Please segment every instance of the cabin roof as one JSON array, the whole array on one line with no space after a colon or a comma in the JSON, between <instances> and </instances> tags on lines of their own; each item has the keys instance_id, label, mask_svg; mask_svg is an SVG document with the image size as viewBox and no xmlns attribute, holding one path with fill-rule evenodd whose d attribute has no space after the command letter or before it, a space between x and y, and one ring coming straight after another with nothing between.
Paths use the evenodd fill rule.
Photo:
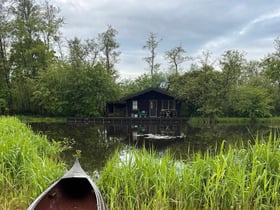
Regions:
<instances>
[{"instance_id":1,"label":"cabin roof","mask_svg":"<svg viewBox=\"0 0 280 210\"><path fill-rule=\"evenodd\" d=\"M122 98L121 99L120 101L126 101L126 100L134 98L147 93L151 92L155 92L171 97L174 99L175 99L175 97L171 95L171 94L166 91L162 89L156 88L149 88L147 89L146 89L142 91L132 94L129 95Z\"/></svg>"}]
</instances>

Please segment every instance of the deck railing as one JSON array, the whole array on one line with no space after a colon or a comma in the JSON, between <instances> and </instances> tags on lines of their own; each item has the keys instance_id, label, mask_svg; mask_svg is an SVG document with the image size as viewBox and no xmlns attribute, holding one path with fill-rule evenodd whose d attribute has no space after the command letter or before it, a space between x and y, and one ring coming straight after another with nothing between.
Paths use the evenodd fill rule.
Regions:
<instances>
[{"instance_id":1,"label":"deck railing","mask_svg":"<svg viewBox=\"0 0 280 210\"><path fill-rule=\"evenodd\" d=\"M165 117L154 118L148 117L142 117L144 118L139 117L135 118L136 117L102 117L92 118L94 117L87 118L69 117L71 118L67 118L67 122L70 123L84 123L103 124L131 124L138 123L142 124L149 123L156 123L163 124L172 123L172 124L176 123L180 124L181 123L186 123L188 120L188 118L176 117L169 118Z\"/></svg>"}]
</instances>

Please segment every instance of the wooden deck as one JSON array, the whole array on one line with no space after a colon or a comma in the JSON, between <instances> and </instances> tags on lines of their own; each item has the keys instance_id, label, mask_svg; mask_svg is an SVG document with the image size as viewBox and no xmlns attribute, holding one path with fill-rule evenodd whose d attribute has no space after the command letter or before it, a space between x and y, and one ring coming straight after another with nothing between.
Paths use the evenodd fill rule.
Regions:
<instances>
[{"instance_id":1,"label":"wooden deck","mask_svg":"<svg viewBox=\"0 0 280 210\"><path fill-rule=\"evenodd\" d=\"M108 117L88 118L84 118L70 117L72 118L67 118L67 122L70 123L83 123L102 124L150 124L148 123L155 124L179 124L188 122L188 118L177 117L169 118L151 118L147 117L143 118L120 117Z\"/></svg>"}]
</instances>

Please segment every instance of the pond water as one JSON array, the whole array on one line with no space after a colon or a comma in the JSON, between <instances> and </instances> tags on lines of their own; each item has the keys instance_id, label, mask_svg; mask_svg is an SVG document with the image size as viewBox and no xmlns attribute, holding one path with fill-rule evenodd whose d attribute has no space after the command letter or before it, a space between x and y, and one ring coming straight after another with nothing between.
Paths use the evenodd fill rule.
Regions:
<instances>
[{"instance_id":1,"label":"pond water","mask_svg":"<svg viewBox=\"0 0 280 210\"><path fill-rule=\"evenodd\" d=\"M257 135L262 136L267 136L272 131L278 130L278 126L264 125L259 125L217 124L209 126L204 125L196 126L192 126L188 124L164 124L156 125L152 124L140 125L133 125L129 124L123 125L101 124L80 124L58 123L32 123L31 127L34 131L47 135L50 140L63 141L67 140L73 147L62 153L62 157L70 167L74 160L74 155L77 149L81 151L81 156L80 161L84 169L91 172L95 170L101 170L117 149L126 151L129 147L141 148L144 146L147 148L152 148L161 155L168 149L175 158L183 158L187 157L189 151L204 151L209 148L214 148L224 140L226 141L226 144L234 144L239 141L254 141Z\"/></svg>"}]
</instances>

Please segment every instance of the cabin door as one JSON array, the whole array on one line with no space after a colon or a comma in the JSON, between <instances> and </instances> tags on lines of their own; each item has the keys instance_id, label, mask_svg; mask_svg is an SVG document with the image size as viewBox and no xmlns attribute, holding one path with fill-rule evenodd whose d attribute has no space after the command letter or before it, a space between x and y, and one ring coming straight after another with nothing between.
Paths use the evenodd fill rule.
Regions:
<instances>
[{"instance_id":1,"label":"cabin door","mask_svg":"<svg viewBox=\"0 0 280 210\"><path fill-rule=\"evenodd\" d=\"M149 116L152 117L157 117L157 100L150 100L149 103Z\"/></svg>"}]
</instances>

